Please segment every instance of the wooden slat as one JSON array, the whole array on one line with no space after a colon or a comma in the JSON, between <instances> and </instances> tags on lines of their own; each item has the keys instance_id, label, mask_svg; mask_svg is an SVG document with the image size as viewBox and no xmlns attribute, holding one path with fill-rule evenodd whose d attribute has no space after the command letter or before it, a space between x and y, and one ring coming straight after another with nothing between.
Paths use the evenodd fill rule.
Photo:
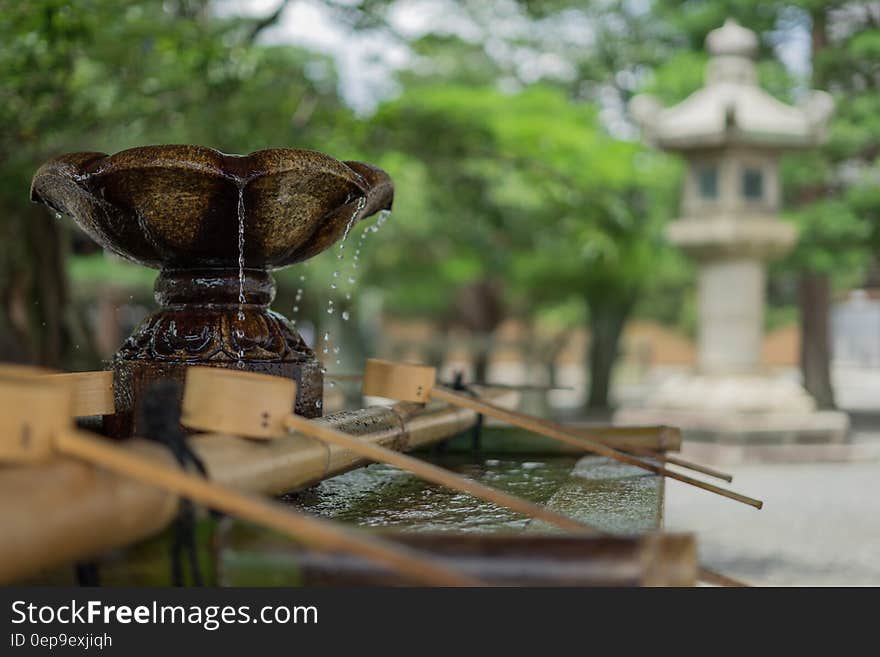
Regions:
<instances>
[{"instance_id":1,"label":"wooden slat","mask_svg":"<svg viewBox=\"0 0 880 657\"><path fill-rule=\"evenodd\" d=\"M184 425L195 429L246 436L259 439L271 439L283 435L282 419L293 411L296 394L296 384L293 380L275 376L213 367L192 367L187 370L181 421Z\"/></svg>"},{"instance_id":2,"label":"wooden slat","mask_svg":"<svg viewBox=\"0 0 880 657\"><path fill-rule=\"evenodd\" d=\"M105 415L111 415L115 413L115 405L113 387L113 372L108 370L57 374L50 375L52 378L68 382L72 386L73 402L72 413L78 417Z\"/></svg>"},{"instance_id":3,"label":"wooden slat","mask_svg":"<svg viewBox=\"0 0 880 657\"><path fill-rule=\"evenodd\" d=\"M571 424L567 426L574 434L601 442L611 447L619 449L639 448L660 451L680 451L682 442L682 436L679 428L665 425L646 426L590 425Z\"/></svg>"},{"instance_id":4,"label":"wooden slat","mask_svg":"<svg viewBox=\"0 0 880 657\"><path fill-rule=\"evenodd\" d=\"M0 378L0 463L31 463L43 461L51 457L53 450L53 436L71 425L71 397L69 387L61 382L47 383L46 376L15 378Z\"/></svg>"},{"instance_id":5,"label":"wooden slat","mask_svg":"<svg viewBox=\"0 0 880 657\"><path fill-rule=\"evenodd\" d=\"M363 376L362 391L365 396L378 396L396 400L424 403L430 398L430 393L436 378L436 370L432 367L402 363L396 363L379 359L367 359Z\"/></svg>"}]
</instances>

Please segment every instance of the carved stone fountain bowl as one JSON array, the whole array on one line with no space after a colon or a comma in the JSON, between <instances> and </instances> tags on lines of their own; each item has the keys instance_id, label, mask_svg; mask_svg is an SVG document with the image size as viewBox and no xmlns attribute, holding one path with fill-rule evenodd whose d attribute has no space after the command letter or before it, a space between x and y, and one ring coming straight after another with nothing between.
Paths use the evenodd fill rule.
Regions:
<instances>
[{"instance_id":1,"label":"carved stone fountain bowl","mask_svg":"<svg viewBox=\"0 0 880 657\"><path fill-rule=\"evenodd\" d=\"M170 145L134 148L111 155L100 153L71 153L49 161L34 174L30 197L72 217L98 244L122 257L155 268L238 267L239 211L243 217L245 266L271 270L305 260L330 247L342 236L357 211L357 220L391 206L394 191L389 176L379 169L361 162L342 162L315 151L292 149L266 149L243 156L227 155L213 149L198 146Z\"/></svg>"},{"instance_id":2,"label":"carved stone fountain bowl","mask_svg":"<svg viewBox=\"0 0 880 657\"><path fill-rule=\"evenodd\" d=\"M70 217L101 246L125 258L161 270L155 289L160 308L146 318L113 358L116 415L104 422L110 433L122 436L138 431L140 403L152 383L163 378L182 382L189 365L234 367L291 378L298 383L296 411L310 418L321 414L323 383L321 364L288 320L268 308L276 289L269 270L303 261L330 247L350 230L354 222L392 205L394 185L382 170L361 162L342 162L315 151L271 148L244 156L228 155L203 146L143 146L111 155L100 153L73 153L48 161L35 173L30 197Z\"/></svg>"}]
</instances>

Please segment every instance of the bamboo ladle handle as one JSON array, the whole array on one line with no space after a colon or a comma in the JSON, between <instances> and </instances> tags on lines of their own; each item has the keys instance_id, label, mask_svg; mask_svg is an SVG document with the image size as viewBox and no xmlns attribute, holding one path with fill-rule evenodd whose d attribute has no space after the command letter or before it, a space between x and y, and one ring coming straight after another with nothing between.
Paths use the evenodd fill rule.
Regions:
<instances>
[{"instance_id":1,"label":"bamboo ladle handle","mask_svg":"<svg viewBox=\"0 0 880 657\"><path fill-rule=\"evenodd\" d=\"M679 457L666 454L659 454L650 449L634 448L626 448L622 451L630 452L637 455L660 458L667 463L698 472L731 483L734 477L728 473L712 468L708 466L683 459Z\"/></svg>"},{"instance_id":2,"label":"bamboo ladle handle","mask_svg":"<svg viewBox=\"0 0 880 657\"><path fill-rule=\"evenodd\" d=\"M554 439L581 449L679 481L751 506L758 509L762 509L763 501L710 484L641 459L603 444L575 435L564 426L496 406L487 402L476 400L458 392L441 387L433 387L429 393L430 397L461 407L466 408L501 421Z\"/></svg>"},{"instance_id":3,"label":"bamboo ladle handle","mask_svg":"<svg viewBox=\"0 0 880 657\"><path fill-rule=\"evenodd\" d=\"M56 435L56 450L197 502L206 506L276 530L289 537L325 550L349 552L381 564L419 583L438 586L482 586L482 582L447 569L407 548L349 530L330 521L312 517L275 502L229 489L198 476L133 455L114 445L83 432L70 430Z\"/></svg>"}]
</instances>

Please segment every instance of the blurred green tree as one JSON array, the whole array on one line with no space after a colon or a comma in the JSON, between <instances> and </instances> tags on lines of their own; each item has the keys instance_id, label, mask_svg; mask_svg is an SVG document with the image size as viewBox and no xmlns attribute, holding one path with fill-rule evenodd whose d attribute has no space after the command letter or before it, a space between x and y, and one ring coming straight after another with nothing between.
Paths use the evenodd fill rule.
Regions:
<instances>
[{"instance_id":1,"label":"blurred green tree","mask_svg":"<svg viewBox=\"0 0 880 657\"><path fill-rule=\"evenodd\" d=\"M371 123L368 144L397 181L413 181L399 187L397 214L404 217L395 226L392 244L373 264L375 278L393 292L389 300L392 310L443 313L454 307L465 283L482 291L481 302L457 307L471 310L472 318L459 313L457 320L479 331L490 332L505 315L504 310L487 312L488 305L526 316L577 298L585 301L593 338L590 351L591 407L605 409L621 332L641 293L663 279L675 257L661 245L660 228L671 211L676 170L667 158L643 151L638 145L613 139L602 129L593 106L572 102L561 89L537 85L515 93L505 93L487 86L413 85L395 100L381 106Z\"/></svg>"}]
</instances>

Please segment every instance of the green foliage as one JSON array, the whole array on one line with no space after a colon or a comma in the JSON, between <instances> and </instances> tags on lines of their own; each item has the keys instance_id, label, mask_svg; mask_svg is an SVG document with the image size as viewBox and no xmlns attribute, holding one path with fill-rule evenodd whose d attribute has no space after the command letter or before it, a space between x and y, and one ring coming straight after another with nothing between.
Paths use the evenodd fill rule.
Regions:
<instances>
[{"instance_id":1,"label":"green foliage","mask_svg":"<svg viewBox=\"0 0 880 657\"><path fill-rule=\"evenodd\" d=\"M372 264L373 279L391 292L390 305L396 312L422 312L429 304L438 312L448 307L457 287L474 280L495 279L505 281L507 302L519 313L532 313L571 303L572 296L592 300L635 292L666 267L659 229L671 208L676 169L666 158L612 138L603 131L592 106L571 102L560 89L536 86L511 95L486 87L450 86L419 87L382 106L372 120L369 143L374 158L391 172L398 184L393 233L384 238L388 245ZM416 285L424 270L422 294L400 292Z\"/></svg>"},{"instance_id":2,"label":"green foliage","mask_svg":"<svg viewBox=\"0 0 880 657\"><path fill-rule=\"evenodd\" d=\"M142 293L151 291L156 277L155 272L141 266L113 257L105 257L103 253L96 253L84 256L75 256L70 259L68 265L68 273L74 286L87 289L93 285L111 283L122 288L128 288Z\"/></svg>"},{"instance_id":3,"label":"green foliage","mask_svg":"<svg viewBox=\"0 0 880 657\"><path fill-rule=\"evenodd\" d=\"M790 216L800 228L800 241L788 261L792 267L830 274L838 287L860 285L869 260L877 253L878 235L876 217L880 211L880 197L865 190L873 186L873 174L876 157L880 150L880 97L877 87L879 27L871 18L872 10L855 11L860 3L854 3L851 12L839 13L835 4L806 3L817 49L813 54L813 84L832 92L836 101L836 113L831 126L829 142L809 155L787 156L783 170L787 201L791 210Z\"/></svg>"}]
</instances>

